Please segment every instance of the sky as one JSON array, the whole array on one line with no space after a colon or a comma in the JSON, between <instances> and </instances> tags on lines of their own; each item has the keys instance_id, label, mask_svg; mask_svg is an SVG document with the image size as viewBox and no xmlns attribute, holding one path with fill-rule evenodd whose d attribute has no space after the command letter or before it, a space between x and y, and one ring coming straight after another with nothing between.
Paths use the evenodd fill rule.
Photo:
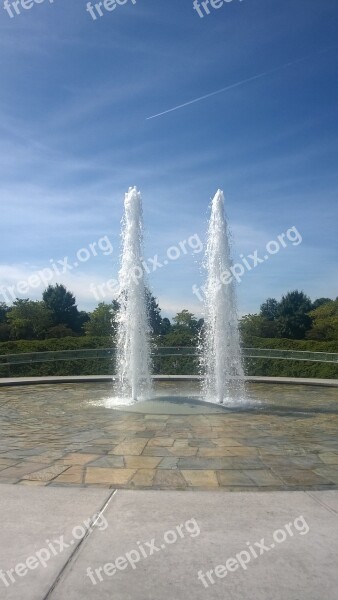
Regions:
<instances>
[{"instance_id":1,"label":"sky","mask_svg":"<svg viewBox=\"0 0 338 600\"><path fill-rule=\"evenodd\" d=\"M193 290L204 284L203 258L210 201L218 189L224 190L227 217L232 234L233 260L244 268L237 287L239 315L256 312L267 297L279 298L288 291L299 288L313 298L337 296L338 72L338 0L231 0L216 9L209 2L207 15L200 2L194 11L192 0L128 0L109 11L99 6L100 16L93 2L87 11L87 0L20 0L16 11L10 0L0 2L0 302L16 297L39 299L47 284L63 283L75 294L79 308L92 311L99 301L109 302L112 297L106 282L117 279L120 250L120 228L124 195L130 186L137 186L142 193L145 228L144 258L149 266L149 284L166 317L186 308L200 316L204 305ZM245 258L251 269L243 267Z\"/></svg>"}]
</instances>

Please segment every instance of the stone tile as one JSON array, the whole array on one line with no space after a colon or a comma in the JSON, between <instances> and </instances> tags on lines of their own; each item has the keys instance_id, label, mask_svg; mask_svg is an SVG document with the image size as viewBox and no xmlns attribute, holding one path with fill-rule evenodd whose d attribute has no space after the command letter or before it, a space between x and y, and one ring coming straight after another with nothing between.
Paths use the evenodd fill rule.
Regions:
<instances>
[{"instance_id":1,"label":"stone tile","mask_svg":"<svg viewBox=\"0 0 338 600\"><path fill-rule=\"evenodd\" d=\"M178 457L191 457L196 455L198 449L196 448L185 446L178 446L174 447L171 447L169 450L170 455Z\"/></svg>"},{"instance_id":2,"label":"stone tile","mask_svg":"<svg viewBox=\"0 0 338 600\"><path fill-rule=\"evenodd\" d=\"M322 460L320 460L319 456L316 454L307 454L309 455L302 456L298 456L290 457L290 460L292 464L298 468L308 469L312 469L318 466L322 466L323 464Z\"/></svg>"},{"instance_id":3,"label":"stone tile","mask_svg":"<svg viewBox=\"0 0 338 600\"><path fill-rule=\"evenodd\" d=\"M153 485L165 489L184 489L187 485L185 480L180 472L176 470L157 469L155 475Z\"/></svg>"},{"instance_id":4,"label":"stone tile","mask_svg":"<svg viewBox=\"0 0 338 600\"><path fill-rule=\"evenodd\" d=\"M87 484L126 485L136 473L135 469L122 469L107 468L87 467L86 471L85 480L86 485Z\"/></svg>"},{"instance_id":5,"label":"stone tile","mask_svg":"<svg viewBox=\"0 0 338 600\"><path fill-rule=\"evenodd\" d=\"M104 438L95 439L91 440L91 445L94 446L103 446L101 447L107 446L111 446L115 444L119 443L123 441L125 437L124 435L115 435L117 436L112 435Z\"/></svg>"},{"instance_id":6,"label":"stone tile","mask_svg":"<svg viewBox=\"0 0 338 600\"><path fill-rule=\"evenodd\" d=\"M16 459L10 459L0 458L0 470L2 470L14 465L18 463L19 461Z\"/></svg>"},{"instance_id":7,"label":"stone tile","mask_svg":"<svg viewBox=\"0 0 338 600\"><path fill-rule=\"evenodd\" d=\"M188 445L192 447L205 448L215 448L215 444L212 440L194 439L189 439L188 441Z\"/></svg>"},{"instance_id":8,"label":"stone tile","mask_svg":"<svg viewBox=\"0 0 338 600\"><path fill-rule=\"evenodd\" d=\"M155 437L149 441L147 447L158 447L156 446L163 447L168 447L173 445L175 440L173 439L175 438L165 437Z\"/></svg>"},{"instance_id":9,"label":"stone tile","mask_svg":"<svg viewBox=\"0 0 338 600\"><path fill-rule=\"evenodd\" d=\"M184 458L180 458L178 462L178 469L185 469L189 470L196 469L212 470L233 469L234 467L232 462L232 458L205 458L194 456L196 457Z\"/></svg>"},{"instance_id":10,"label":"stone tile","mask_svg":"<svg viewBox=\"0 0 338 600\"><path fill-rule=\"evenodd\" d=\"M43 481L32 480L20 480L17 485L32 486L37 486L44 487L48 484L47 483Z\"/></svg>"},{"instance_id":11,"label":"stone tile","mask_svg":"<svg viewBox=\"0 0 338 600\"><path fill-rule=\"evenodd\" d=\"M241 486L245 487L246 486L250 487L255 486L254 482L249 478L249 476L242 471L236 470L226 470L222 471L217 471L217 474L220 486Z\"/></svg>"},{"instance_id":12,"label":"stone tile","mask_svg":"<svg viewBox=\"0 0 338 600\"><path fill-rule=\"evenodd\" d=\"M23 477L23 479L27 480L31 480L46 482L50 481L59 475L67 469L67 466L59 465L55 464L40 470L33 473L28 474Z\"/></svg>"},{"instance_id":13,"label":"stone tile","mask_svg":"<svg viewBox=\"0 0 338 600\"><path fill-rule=\"evenodd\" d=\"M161 457L149 457L141 455L141 456L124 456L125 465L127 468L136 469L154 469L158 466L162 459Z\"/></svg>"},{"instance_id":14,"label":"stone tile","mask_svg":"<svg viewBox=\"0 0 338 600\"><path fill-rule=\"evenodd\" d=\"M137 487L151 487L153 484L154 478L156 473L156 469L150 469L144 468L146 469L139 469L132 479L131 480L129 485L132 487L134 486Z\"/></svg>"},{"instance_id":15,"label":"stone tile","mask_svg":"<svg viewBox=\"0 0 338 600\"><path fill-rule=\"evenodd\" d=\"M216 438L214 441L217 446L226 447L241 447L243 444L239 442L232 438L227 438L219 437L220 438Z\"/></svg>"},{"instance_id":16,"label":"stone tile","mask_svg":"<svg viewBox=\"0 0 338 600\"><path fill-rule=\"evenodd\" d=\"M62 459L63 464L76 465L85 465L94 461L100 458L100 455L96 454L73 453L64 456Z\"/></svg>"},{"instance_id":17,"label":"stone tile","mask_svg":"<svg viewBox=\"0 0 338 600\"><path fill-rule=\"evenodd\" d=\"M105 455L109 452L113 450L116 444L112 444L111 446L85 446L82 448L78 450L78 453L90 454L94 454L98 455L99 454L100 456Z\"/></svg>"},{"instance_id":18,"label":"stone tile","mask_svg":"<svg viewBox=\"0 0 338 600\"><path fill-rule=\"evenodd\" d=\"M78 484L82 484L84 479L84 469L78 465L74 467L70 467L60 475L53 480L53 483L61 483Z\"/></svg>"},{"instance_id":19,"label":"stone tile","mask_svg":"<svg viewBox=\"0 0 338 600\"><path fill-rule=\"evenodd\" d=\"M292 411L293 391L288 392L287 411L275 411L272 405L270 411L246 411L215 414L165 415L139 414L112 410L108 420L106 411L91 407L88 411L81 410L87 391L82 387L73 386L74 402L69 402L69 385L64 395L62 386L38 386L16 390L1 411L0 426L0 483L22 481L22 485L81 486L83 467L87 466L90 477L99 479L97 485L124 487L145 487L170 488L170 481L175 489L183 489L188 486L178 469L193 471L215 471L223 490L256 489L327 489L338 488L337 474L338 456L338 417L334 412L317 414L305 411L318 406L318 401L309 395L303 403L304 414ZM125 475L122 483L111 483L122 475L112 476L114 471L124 472L132 470L131 480ZM52 467L65 469L51 481L47 478L56 474ZM29 478L37 471L45 481ZM336 400L333 394L329 405L336 408ZM41 415L44 411L48 416L41 426ZM0 391L0 396L8 398L8 391ZM96 476L94 469L100 469Z\"/></svg>"},{"instance_id":20,"label":"stone tile","mask_svg":"<svg viewBox=\"0 0 338 600\"><path fill-rule=\"evenodd\" d=\"M321 453L318 455L322 462L329 465L331 464L335 464L338 465L338 451L337 453L333 452L324 452L326 453Z\"/></svg>"},{"instance_id":21,"label":"stone tile","mask_svg":"<svg viewBox=\"0 0 338 600\"><path fill-rule=\"evenodd\" d=\"M215 471L209 470L182 470L181 472L188 485L191 487L208 488L214 488L219 487L217 477Z\"/></svg>"},{"instance_id":22,"label":"stone tile","mask_svg":"<svg viewBox=\"0 0 338 600\"><path fill-rule=\"evenodd\" d=\"M138 438L140 439L133 439L131 438L119 444L115 447L113 451L109 452L109 454L118 455L140 455L144 449L148 442L148 439Z\"/></svg>"},{"instance_id":23,"label":"stone tile","mask_svg":"<svg viewBox=\"0 0 338 600\"><path fill-rule=\"evenodd\" d=\"M234 457L230 456L213 458L209 457L203 457L195 456L197 457L185 458L180 458L178 465L180 469L195 469L220 470L229 469L233 470L236 469L240 470L247 469L256 469L265 468L261 460L257 458L243 457Z\"/></svg>"},{"instance_id":24,"label":"stone tile","mask_svg":"<svg viewBox=\"0 0 338 600\"><path fill-rule=\"evenodd\" d=\"M169 450L169 448L156 446L152 447L147 446L142 453L142 456L144 456L166 457L166 456L170 457L172 456Z\"/></svg>"},{"instance_id":25,"label":"stone tile","mask_svg":"<svg viewBox=\"0 0 338 600\"><path fill-rule=\"evenodd\" d=\"M217 448L199 448L197 456L205 458L205 457L209 457L213 458L218 457L224 457L229 456L227 449L227 448L223 447L219 447Z\"/></svg>"},{"instance_id":26,"label":"stone tile","mask_svg":"<svg viewBox=\"0 0 338 600\"><path fill-rule=\"evenodd\" d=\"M45 464L41 464L33 462L27 462L23 461L25 462L21 462L15 466L10 467L0 472L0 481L3 477L10 478L20 479L29 474L35 471L39 471L41 469L45 467Z\"/></svg>"},{"instance_id":27,"label":"stone tile","mask_svg":"<svg viewBox=\"0 0 338 600\"><path fill-rule=\"evenodd\" d=\"M280 488L283 487L282 484L281 479L274 474L270 471L266 469L258 469L256 470L243 470L244 474L248 476L256 485L260 487L271 486L276 486Z\"/></svg>"},{"instance_id":28,"label":"stone tile","mask_svg":"<svg viewBox=\"0 0 338 600\"><path fill-rule=\"evenodd\" d=\"M20 449L11 451L6 453L6 457L16 459L18 460L38 456L43 453L43 449L37 448L32 448L28 449L22 448Z\"/></svg>"},{"instance_id":29,"label":"stone tile","mask_svg":"<svg viewBox=\"0 0 338 600\"><path fill-rule=\"evenodd\" d=\"M103 456L92 462L90 464L91 467L118 468L122 468L125 466L124 463L124 458L121 456L105 455L107 456Z\"/></svg>"},{"instance_id":30,"label":"stone tile","mask_svg":"<svg viewBox=\"0 0 338 600\"><path fill-rule=\"evenodd\" d=\"M226 456L247 457L259 457L259 452L257 448L251 447L246 447L242 446L240 447L228 447L224 448L227 452Z\"/></svg>"},{"instance_id":31,"label":"stone tile","mask_svg":"<svg viewBox=\"0 0 338 600\"><path fill-rule=\"evenodd\" d=\"M292 457L290 457L283 455L264 455L260 457L263 464L272 469L276 467L293 468L291 467L295 464L292 462Z\"/></svg>"},{"instance_id":32,"label":"stone tile","mask_svg":"<svg viewBox=\"0 0 338 600\"><path fill-rule=\"evenodd\" d=\"M54 462L52 461L60 460L63 456L66 453L62 452L52 452L48 453L44 453L40 455L35 457L33 456L30 457L30 462L37 462L41 463L50 464Z\"/></svg>"},{"instance_id":33,"label":"stone tile","mask_svg":"<svg viewBox=\"0 0 338 600\"><path fill-rule=\"evenodd\" d=\"M181 439L179 438L185 439L192 438L193 436L193 434L188 431L189 430L184 428L183 431L178 431L172 430L174 431L169 430L165 432L168 433L168 436L175 439Z\"/></svg>"},{"instance_id":34,"label":"stone tile","mask_svg":"<svg viewBox=\"0 0 338 600\"><path fill-rule=\"evenodd\" d=\"M325 477L324 474L320 475L316 472L310 470L300 469L296 469L288 470L280 469L275 473L289 486L308 486L325 484L330 483L330 480Z\"/></svg>"},{"instance_id":35,"label":"stone tile","mask_svg":"<svg viewBox=\"0 0 338 600\"><path fill-rule=\"evenodd\" d=\"M338 484L338 465L327 465L323 467L318 467L314 469L314 472L321 477L325 478L328 481Z\"/></svg>"},{"instance_id":36,"label":"stone tile","mask_svg":"<svg viewBox=\"0 0 338 600\"><path fill-rule=\"evenodd\" d=\"M177 457L165 457L163 458L162 458L160 463L158 466L159 469L177 469L178 462L179 458Z\"/></svg>"}]
</instances>

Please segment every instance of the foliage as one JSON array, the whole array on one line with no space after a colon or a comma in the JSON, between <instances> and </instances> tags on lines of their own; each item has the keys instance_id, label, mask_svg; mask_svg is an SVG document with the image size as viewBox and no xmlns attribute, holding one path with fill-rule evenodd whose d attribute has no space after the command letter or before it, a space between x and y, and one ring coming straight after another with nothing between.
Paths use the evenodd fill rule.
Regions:
<instances>
[{"instance_id":1,"label":"foliage","mask_svg":"<svg viewBox=\"0 0 338 600\"><path fill-rule=\"evenodd\" d=\"M252 337L250 346L246 347L259 348L281 349L290 350L295 350L317 352L323 352L338 353L338 342L330 341L291 340L286 338L266 338Z\"/></svg>"},{"instance_id":2,"label":"foliage","mask_svg":"<svg viewBox=\"0 0 338 600\"><path fill-rule=\"evenodd\" d=\"M0 342L2 341L6 341L10 340L10 326L5 323L0 323Z\"/></svg>"},{"instance_id":3,"label":"foliage","mask_svg":"<svg viewBox=\"0 0 338 600\"><path fill-rule=\"evenodd\" d=\"M72 336L76 336L77 334L68 327L65 325L61 324L51 327L46 333L46 338L63 338Z\"/></svg>"},{"instance_id":4,"label":"foliage","mask_svg":"<svg viewBox=\"0 0 338 600\"><path fill-rule=\"evenodd\" d=\"M197 320L194 315L194 314L190 312L186 309L184 309L176 314L176 315L173 319L175 326L189 329L191 331L196 331L197 327Z\"/></svg>"},{"instance_id":5,"label":"foliage","mask_svg":"<svg viewBox=\"0 0 338 600\"><path fill-rule=\"evenodd\" d=\"M85 334L91 336L104 336L113 335L116 331L117 324L116 320L118 307L118 303L114 300L110 305L103 302L99 304L97 308L89 315L89 319L84 326Z\"/></svg>"},{"instance_id":6,"label":"foliage","mask_svg":"<svg viewBox=\"0 0 338 600\"><path fill-rule=\"evenodd\" d=\"M109 348L114 345L117 322L118 302L114 301L110 304L100 303L89 315L78 310L74 295L61 284L47 287L43 295L43 301L16 300L11 308L0 302L0 355L21 353L66 350L78 350L88 348ZM269 298L261 305L259 314L248 314L239 321L244 347L279 349L289 349L320 352L338 352L338 298L334 301L321 297L312 303L304 293L296 290L284 295L279 303L275 298ZM156 299L148 289L147 293L150 321L155 347L197 347L203 323L202 319L198 320L193 313L185 309L177 313L172 324L168 318L162 318L160 308ZM41 375L112 374L115 367L111 358L104 359L86 359L14 365L9 368L0 364L0 376ZM251 375L314 377L338 377L336 364L257 358L246 358L245 363L246 372ZM181 355L154 357L154 372L166 374L198 374L198 361L197 357Z\"/></svg>"},{"instance_id":7,"label":"foliage","mask_svg":"<svg viewBox=\"0 0 338 600\"><path fill-rule=\"evenodd\" d=\"M332 302L332 299L328 298L318 298L320 299L316 299L312 304L312 310L314 310L325 304Z\"/></svg>"},{"instance_id":8,"label":"foliage","mask_svg":"<svg viewBox=\"0 0 338 600\"><path fill-rule=\"evenodd\" d=\"M83 375L88 374L114 374L114 365L112 359L106 359L72 360L66 361L18 365L14 365L10 367L0 366L0 375L5 376ZM250 375L274 376L338 378L338 366L330 363L316 363L259 358L247 359L245 361L246 372ZM109 348L112 340L108 337L94 337L88 336L40 340L23 340L0 343L0 355L28 352L36 352L66 350L74 350L88 348ZM252 347L306 350L320 352L338 352L338 342L324 342L303 340L252 338ZM183 356L168 356L154 357L154 372L165 374L198 374L198 362L197 357ZM191 333L185 332L185 339L182 332L171 332L166 336L159 338L162 346L191 346Z\"/></svg>"},{"instance_id":9,"label":"foliage","mask_svg":"<svg viewBox=\"0 0 338 600\"><path fill-rule=\"evenodd\" d=\"M78 311L76 304L76 300L73 294L69 291L61 284L56 284L55 286L49 285L47 289L43 292L43 300L47 308L51 311L53 326L61 325L65 325L75 332L80 333L84 324L88 319L87 313Z\"/></svg>"},{"instance_id":10,"label":"foliage","mask_svg":"<svg viewBox=\"0 0 338 600\"><path fill-rule=\"evenodd\" d=\"M165 318L162 319L161 330L160 334L163 336L167 335L170 332L171 328L171 324L169 319L165 317Z\"/></svg>"},{"instance_id":11,"label":"foliage","mask_svg":"<svg viewBox=\"0 0 338 600\"><path fill-rule=\"evenodd\" d=\"M9 310L9 308L4 302L0 302L0 324L5 324L6 322L6 316Z\"/></svg>"},{"instance_id":12,"label":"foliage","mask_svg":"<svg viewBox=\"0 0 338 600\"><path fill-rule=\"evenodd\" d=\"M320 304L317 308L309 313L312 320L312 326L311 330L307 332L307 338L314 340L338 340L338 298L336 300Z\"/></svg>"},{"instance_id":13,"label":"foliage","mask_svg":"<svg viewBox=\"0 0 338 600\"><path fill-rule=\"evenodd\" d=\"M179 329L172 327L170 332L166 335L162 336L156 341L159 346L174 347L186 347L195 346L197 343L197 337L196 333L188 329Z\"/></svg>"},{"instance_id":14,"label":"foliage","mask_svg":"<svg viewBox=\"0 0 338 600\"><path fill-rule=\"evenodd\" d=\"M311 299L302 292L296 290L283 296L278 306L278 313L277 324L279 336L294 339L304 339L305 337L306 331L310 329L312 323L311 318L308 314L311 309Z\"/></svg>"},{"instance_id":15,"label":"foliage","mask_svg":"<svg viewBox=\"0 0 338 600\"><path fill-rule=\"evenodd\" d=\"M39 339L44 337L45 333L51 326L53 321L52 317L52 313L42 301L33 301L26 299L17 299L7 314L7 318L10 329L10 337L13 339L29 339L34 338Z\"/></svg>"},{"instance_id":16,"label":"foliage","mask_svg":"<svg viewBox=\"0 0 338 600\"><path fill-rule=\"evenodd\" d=\"M67 350L75 350L97 348L107 348L111 347L111 340L108 336L103 337L79 336L54 339L34 340L24 340L12 341L0 343L0 355L37 352Z\"/></svg>"},{"instance_id":17,"label":"foliage","mask_svg":"<svg viewBox=\"0 0 338 600\"><path fill-rule=\"evenodd\" d=\"M279 312L279 304L277 300L273 298L269 298L261 305L260 310L260 316L267 320L271 321L275 320L278 316Z\"/></svg>"},{"instance_id":18,"label":"foliage","mask_svg":"<svg viewBox=\"0 0 338 600\"><path fill-rule=\"evenodd\" d=\"M250 314L244 316L240 321L240 328L243 342L245 345L249 345L252 343L250 341L252 337L265 337L269 338L277 336L277 324L275 321L269 320L260 315L254 314Z\"/></svg>"},{"instance_id":19,"label":"foliage","mask_svg":"<svg viewBox=\"0 0 338 600\"><path fill-rule=\"evenodd\" d=\"M160 335L162 332L162 323L163 323L161 315L161 310L155 297L151 293L147 288L146 293L146 299L148 307L149 321L152 335Z\"/></svg>"}]
</instances>

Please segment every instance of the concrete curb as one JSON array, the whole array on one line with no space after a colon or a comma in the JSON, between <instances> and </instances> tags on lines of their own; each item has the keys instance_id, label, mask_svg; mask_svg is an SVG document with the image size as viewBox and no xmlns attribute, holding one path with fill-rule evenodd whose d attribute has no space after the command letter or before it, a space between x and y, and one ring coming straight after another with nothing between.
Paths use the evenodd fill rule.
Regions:
<instances>
[{"instance_id":1,"label":"concrete curb","mask_svg":"<svg viewBox=\"0 0 338 600\"><path fill-rule=\"evenodd\" d=\"M96 383L113 382L115 377L108 375L88 375L86 376L57 376L35 377L5 378L0 378L0 387L33 385L52 384L77 383ZM307 385L327 387L338 387L338 380L328 379L300 378L278 377L268 377L252 376L245 379L250 383L278 384L297 385ZM196 381L201 380L201 377L196 375L155 375L152 380L165 382L174 381Z\"/></svg>"}]
</instances>

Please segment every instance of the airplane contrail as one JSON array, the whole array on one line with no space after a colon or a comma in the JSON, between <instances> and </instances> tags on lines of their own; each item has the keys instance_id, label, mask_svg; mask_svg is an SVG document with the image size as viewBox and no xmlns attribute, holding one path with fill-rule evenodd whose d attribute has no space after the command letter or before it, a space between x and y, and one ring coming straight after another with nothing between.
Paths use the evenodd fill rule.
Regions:
<instances>
[{"instance_id":1,"label":"airplane contrail","mask_svg":"<svg viewBox=\"0 0 338 600\"><path fill-rule=\"evenodd\" d=\"M164 115L201 101L216 95L241 86L255 80L262 78L266 76L287 68L296 64L304 61L316 55L327 51L332 49L332 47L320 51L319 53L314 53L284 64L251 77L245 79L212 92L196 98L171 108L162 112L158 113L146 118L146 120L150 120Z\"/></svg>"}]
</instances>

